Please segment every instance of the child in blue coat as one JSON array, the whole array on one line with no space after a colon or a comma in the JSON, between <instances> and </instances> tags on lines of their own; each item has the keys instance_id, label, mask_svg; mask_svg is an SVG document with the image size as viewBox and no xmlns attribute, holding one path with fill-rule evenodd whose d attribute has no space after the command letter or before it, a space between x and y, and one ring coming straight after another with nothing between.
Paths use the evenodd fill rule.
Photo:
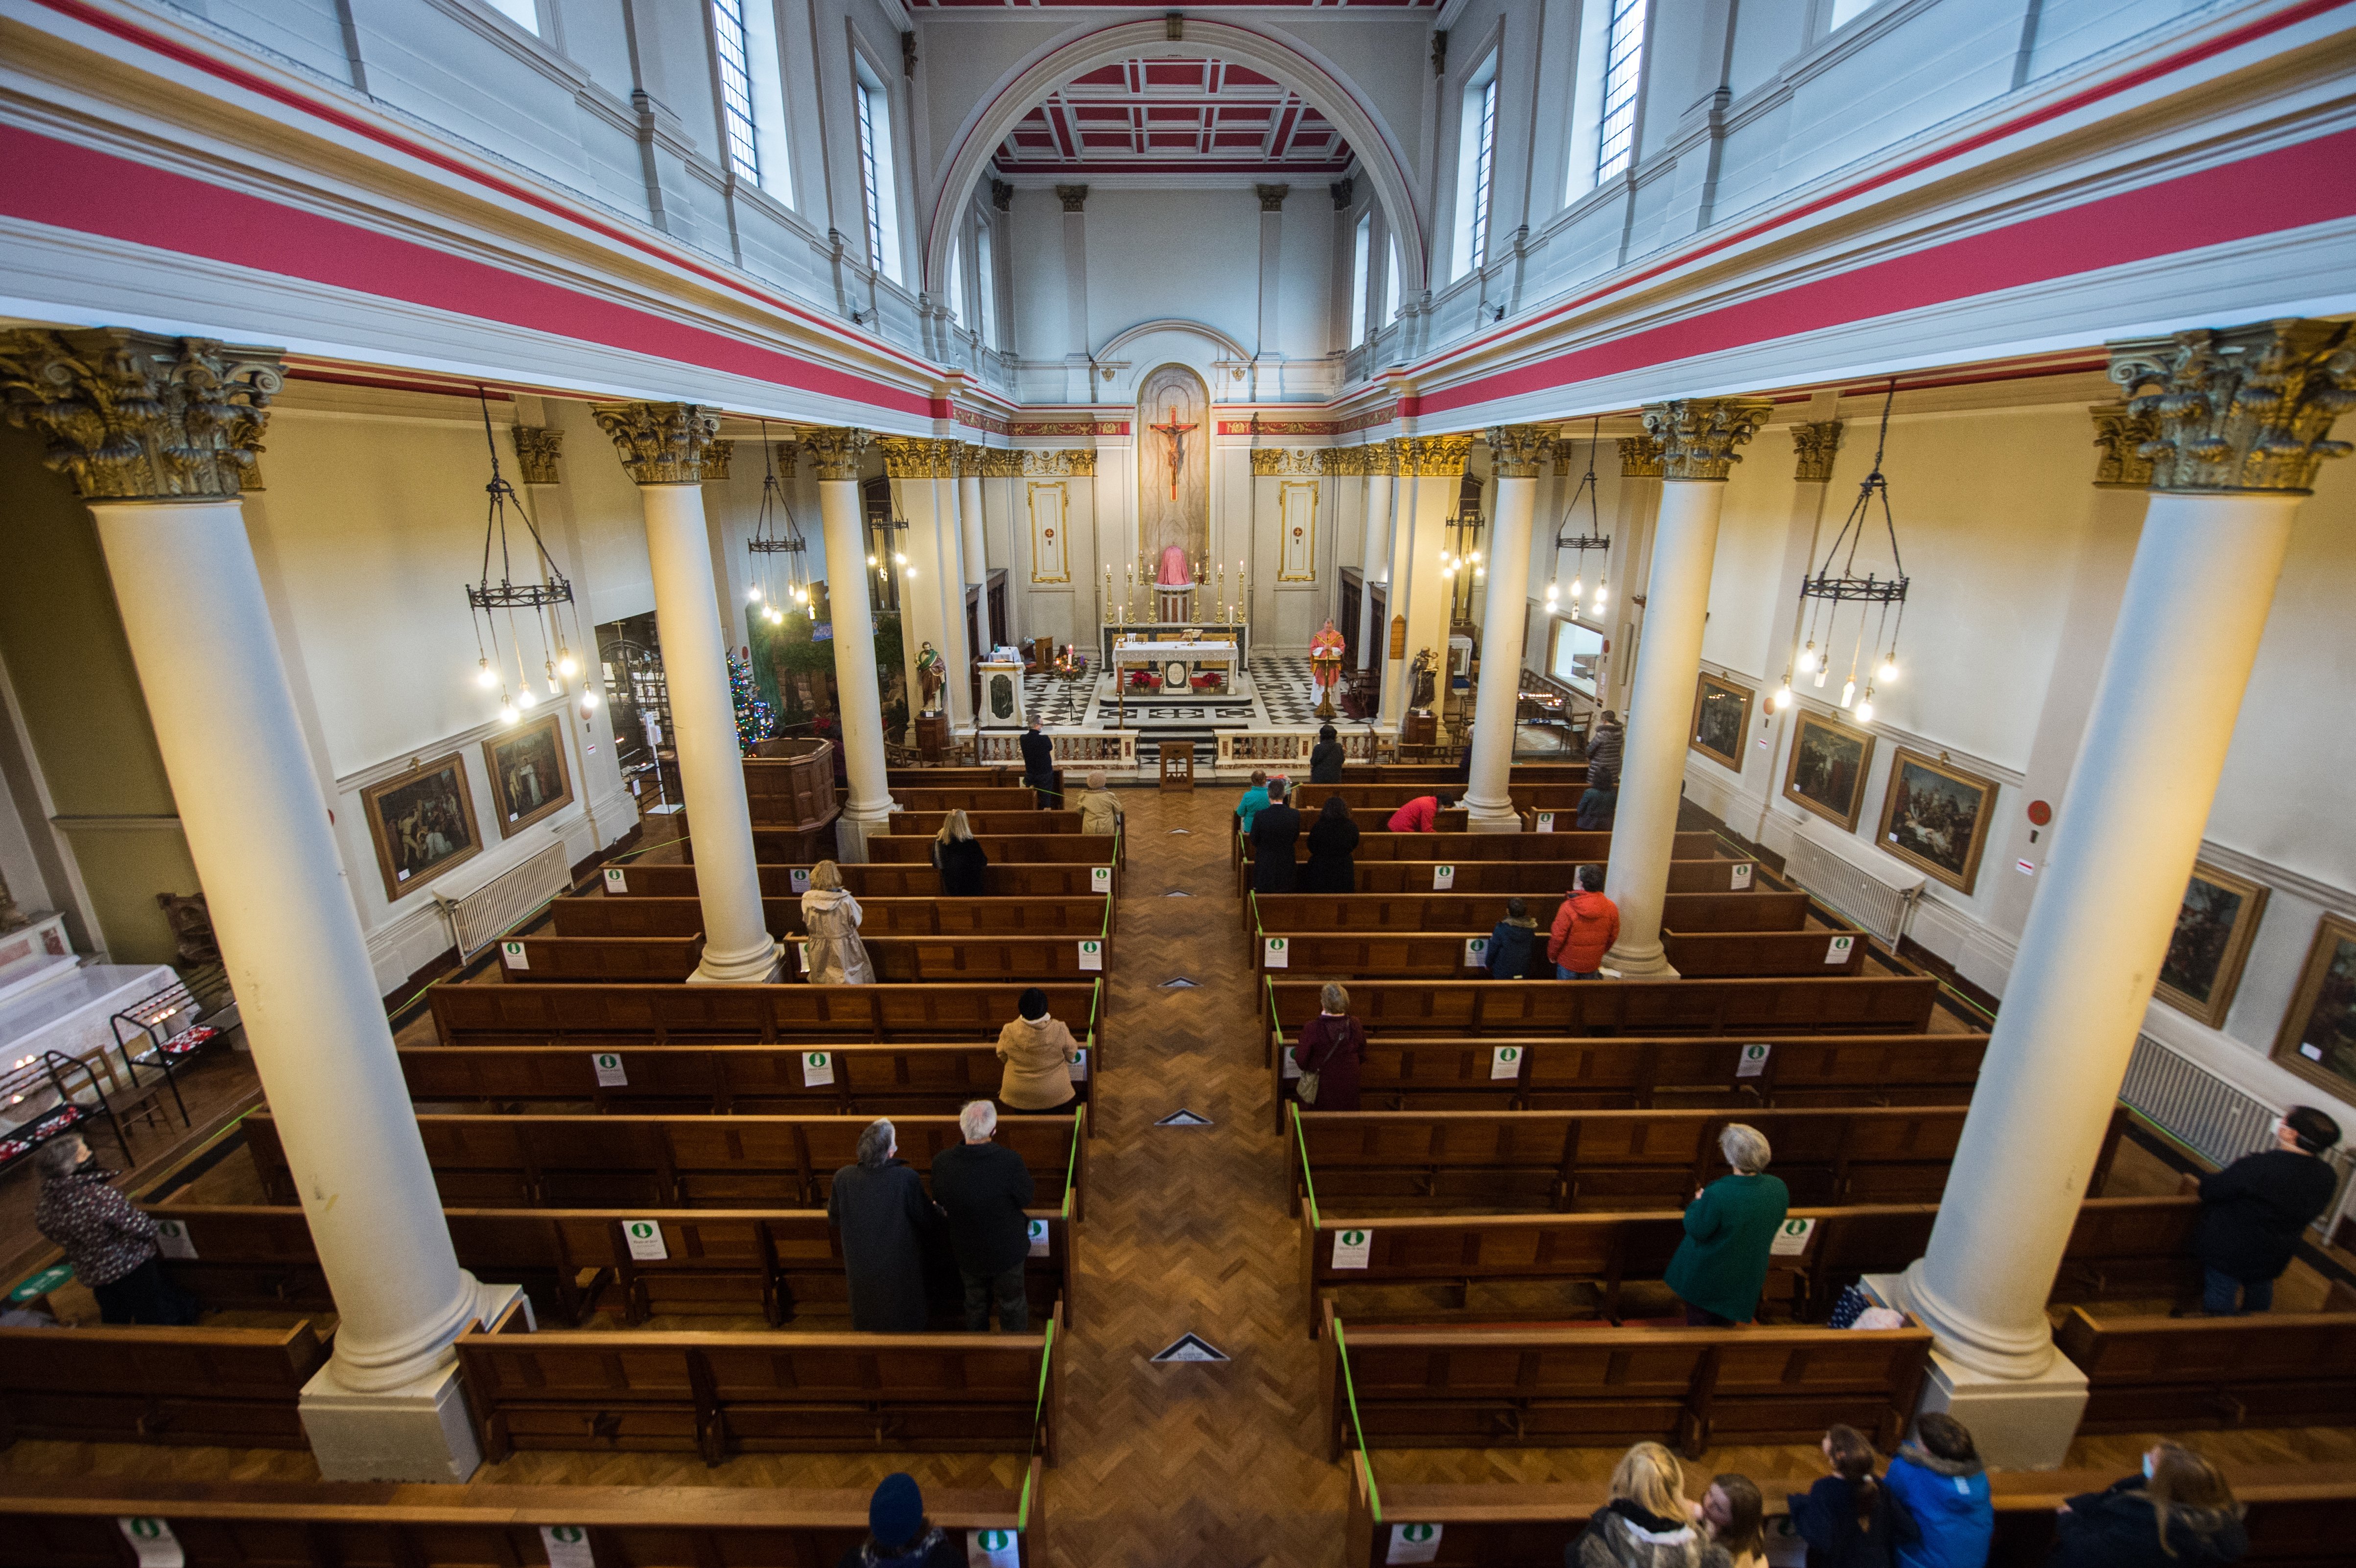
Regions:
<instances>
[{"instance_id":1,"label":"child in blue coat","mask_svg":"<svg viewBox=\"0 0 2356 1568\"><path fill-rule=\"evenodd\" d=\"M1917 1418L1916 1442L1904 1445L1890 1463L1884 1479L1889 1489L1912 1517L1920 1533L1920 1541L1899 1548L1900 1568L1987 1568L1995 1519L1987 1477L1967 1427L1944 1413L1927 1413Z\"/></svg>"}]
</instances>

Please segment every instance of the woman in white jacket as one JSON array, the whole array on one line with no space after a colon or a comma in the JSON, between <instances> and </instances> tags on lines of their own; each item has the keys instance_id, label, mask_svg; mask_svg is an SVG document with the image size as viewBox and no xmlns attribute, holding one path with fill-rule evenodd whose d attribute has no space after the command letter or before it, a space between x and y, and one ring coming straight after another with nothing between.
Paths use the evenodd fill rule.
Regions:
<instances>
[{"instance_id":1,"label":"woman in white jacket","mask_svg":"<svg viewBox=\"0 0 2356 1568\"><path fill-rule=\"evenodd\" d=\"M872 984L875 979L872 963L859 933L862 912L858 902L843 887L839 866L830 859L814 865L801 904L808 945L807 980L812 984Z\"/></svg>"}]
</instances>

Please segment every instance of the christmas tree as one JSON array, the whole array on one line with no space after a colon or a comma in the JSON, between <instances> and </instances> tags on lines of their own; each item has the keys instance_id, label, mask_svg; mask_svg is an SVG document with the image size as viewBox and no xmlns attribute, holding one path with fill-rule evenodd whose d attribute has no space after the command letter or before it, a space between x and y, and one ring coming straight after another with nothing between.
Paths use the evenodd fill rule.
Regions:
<instances>
[{"instance_id":1,"label":"christmas tree","mask_svg":"<svg viewBox=\"0 0 2356 1568\"><path fill-rule=\"evenodd\" d=\"M771 737L776 724L771 706L761 699L749 660L733 652L728 656L729 676L741 752L747 756L753 754L756 741Z\"/></svg>"}]
</instances>

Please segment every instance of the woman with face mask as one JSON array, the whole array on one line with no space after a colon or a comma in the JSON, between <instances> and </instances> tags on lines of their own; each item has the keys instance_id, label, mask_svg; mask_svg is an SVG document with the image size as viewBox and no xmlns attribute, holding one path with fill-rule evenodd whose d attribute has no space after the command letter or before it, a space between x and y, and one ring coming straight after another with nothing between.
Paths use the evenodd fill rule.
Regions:
<instances>
[{"instance_id":1,"label":"woman with face mask","mask_svg":"<svg viewBox=\"0 0 2356 1568\"><path fill-rule=\"evenodd\" d=\"M111 1184L112 1173L98 1164L86 1142L77 1135L52 1140L36 1157L44 1179L34 1215L37 1230L65 1252L78 1279L96 1296L104 1324L187 1325L197 1321L197 1303L166 1277L155 1240L157 1224Z\"/></svg>"},{"instance_id":2,"label":"woman with face mask","mask_svg":"<svg viewBox=\"0 0 2356 1568\"><path fill-rule=\"evenodd\" d=\"M2103 1492L2075 1496L2061 1506L2049 1568L2221 1568L2240 1559L2249 1547L2239 1509L2224 1478L2203 1456L2177 1444L2162 1442L2145 1452L2141 1475L2127 1477Z\"/></svg>"}]
</instances>

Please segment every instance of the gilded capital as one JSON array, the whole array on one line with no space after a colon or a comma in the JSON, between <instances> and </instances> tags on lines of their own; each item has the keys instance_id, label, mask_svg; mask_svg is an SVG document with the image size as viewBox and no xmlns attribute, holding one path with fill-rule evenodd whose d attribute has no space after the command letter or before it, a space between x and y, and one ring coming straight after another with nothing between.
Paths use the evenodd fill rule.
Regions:
<instances>
[{"instance_id":1,"label":"gilded capital","mask_svg":"<svg viewBox=\"0 0 2356 1568\"><path fill-rule=\"evenodd\" d=\"M1662 478L1673 481L1723 481L1730 476L1731 465L1741 459L1733 448L1749 441L1772 411L1772 404L1765 399L1679 400L1644 406L1642 415L1645 432L1661 444Z\"/></svg>"},{"instance_id":2,"label":"gilded capital","mask_svg":"<svg viewBox=\"0 0 2356 1568\"><path fill-rule=\"evenodd\" d=\"M820 481L858 481L862 476L864 454L874 438L867 430L853 428L821 428L804 432L800 445L812 462L814 477Z\"/></svg>"},{"instance_id":3,"label":"gilded capital","mask_svg":"<svg viewBox=\"0 0 2356 1568\"><path fill-rule=\"evenodd\" d=\"M726 438L715 438L709 444L700 469L702 482L726 481L729 477L735 441Z\"/></svg>"},{"instance_id":4,"label":"gilded capital","mask_svg":"<svg viewBox=\"0 0 2356 1568\"><path fill-rule=\"evenodd\" d=\"M2099 452L2094 484L2103 487L2148 488L2152 483L2153 463L2141 450L2159 437L2159 422L2155 414L2133 412L2126 402L2090 405L2088 411L2095 428L2094 443Z\"/></svg>"},{"instance_id":5,"label":"gilded capital","mask_svg":"<svg viewBox=\"0 0 2356 1568\"><path fill-rule=\"evenodd\" d=\"M1250 450L1251 471L1255 476L1311 475L1320 472L1319 453L1309 449L1254 448Z\"/></svg>"},{"instance_id":6,"label":"gilded capital","mask_svg":"<svg viewBox=\"0 0 2356 1568\"><path fill-rule=\"evenodd\" d=\"M522 482L528 485L553 485L562 482L559 468L563 432L553 429L516 425L510 430Z\"/></svg>"},{"instance_id":7,"label":"gilded capital","mask_svg":"<svg viewBox=\"0 0 2356 1568\"><path fill-rule=\"evenodd\" d=\"M613 441L626 475L638 485L682 485L701 483L716 435L719 416L695 404L638 402L592 406L593 418Z\"/></svg>"},{"instance_id":8,"label":"gilded capital","mask_svg":"<svg viewBox=\"0 0 2356 1568\"><path fill-rule=\"evenodd\" d=\"M1023 472L1023 457L1020 452L1010 449L980 449L980 473L985 478L1012 478L1020 476Z\"/></svg>"},{"instance_id":9,"label":"gilded capital","mask_svg":"<svg viewBox=\"0 0 2356 1568\"><path fill-rule=\"evenodd\" d=\"M237 497L262 449L269 402L284 384L276 350L105 327L68 331L20 330L0 334L0 389L10 422L37 432L45 441L45 464L69 477L83 500L224 500Z\"/></svg>"},{"instance_id":10,"label":"gilded capital","mask_svg":"<svg viewBox=\"0 0 2356 1568\"><path fill-rule=\"evenodd\" d=\"M888 477L907 480L953 478L956 473L959 443L950 440L889 436L878 438L876 443L883 454Z\"/></svg>"},{"instance_id":11,"label":"gilded capital","mask_svg":"<svg viewBox=\"0 0 2356 1568\"><path fill-rule=\"evenodd\" d=\"M1362 448L1364 453L1365 472L1370 475L1395 476L1398 471L1398 456L1395 440L1386 440L1365 443Z\"/></svg>"},{"instance_id":12,"label":"gilded capital","mask_svg":"<svg viewBox=\"0 0 2356 1568\"><path fill-rule=\"evenodd\" d=\"M1616 442L1622 477L1657 478L1663 477L1663 446L1649 434L1618 438Z\"/></svg>"},{"instance_id":13,"label":"gilded capital","mask_svg":"<svg viewBox=\"0 0 2356 1568\"><path fill-rule=\"evenodd\" d=\"M1393 443L1399 475L1419 476L1455 476L1463 474L1473 437L1468 432L1455 434L1396 438Z\"/></svg>"},{"instance_id":14,"label":"gilded capital","mask_svg":"<svg viewBox=\"0 0 2356 1568\"><path fill-rule=\"evenodd\" d=\"M1048 477L1093 476L1096 473L1097 453L1092 449L1026 449L1020 453L1021 473L1025 476Z\"/></svg>"},{"instance_id":15,"label":"gilded capital","mask_svg":"<svg viewBox=\"0 0 2356 1568\"><path fill-rule=\"evenodd\" d=\"M1083 213L1089 187L1085 185L1072 184L1059 184L1054 187L1064 212L1073 214Z\"/></svg>"},{"instance_id":16,"label":"gilded capital","mask_svg":"<svg viewBox=\"0 0 2356 1568\"><path fill-rule=\"evenodd\" d=\"M1280 213L1290 191L1290 184L1257 184L1254 187L1259 205L1259 210L1264 213Z\"/></svg>"},{"instance_id":17,"label":"gilded capital","mask_svg":"<svg viewBox=\"0 0 2356 1568\"><path fill-rule=\"evenodd\" d=\"M1538 426L1492 426L1484 437L1493 453L1493 470L1497 477L1537 478L1540 465L1553 449L1552 432Z\"/></svg>"},{"instance_id":18,"label":"gilded capital","mask_svg":"<svg viewBox=\"0 0 2356 1568\"><path fill-rule=\"evenodd\" d=\"M1316 453L1319 471L1329 475L1362 475L1369 472L1366 448L1359 446L1323 448Z\"/></svg>"},{"instance_id":19,"label":"gilded capital","mask_svg":"<svg viewBox=\"0 0 2356 1568\"><path fill-rule=\"evenodd\" d=\"M795 441L779 441L772 443L772 453L775 475L782 481L797 478L800 443Z\"/></svg>"},{"instance_id":20,"label":"gilded capital","mask_svg":"<svg viewBox=\"0 0 2356 1568\"><path fill-rule=\"evenodd\" d=\"M2286 318L2220 329L2191 329L2169 337L2111 342L2109 377L2127 393L2127 412L2155 417L2158 430L2137 449L2151 464L2151 488L2163 491L2308 493L2320 461L2348 453L2351 443L2327 439L2336 417L2356 404L2356 348L2346 323Z\"/></svg>"},{"instance_id":21,"label":"gilded capital","mask_svg":"<svg viewBox=\"0 0 2356 1568\"><path fill-rule=\"evenodd\" d=\"M1822 484L1830 482L1836 455L1840 444L1843 430L1841 421L1802 422L1791 428L1795 453L1794 482Z\"/></svg>"}]
</instances>

